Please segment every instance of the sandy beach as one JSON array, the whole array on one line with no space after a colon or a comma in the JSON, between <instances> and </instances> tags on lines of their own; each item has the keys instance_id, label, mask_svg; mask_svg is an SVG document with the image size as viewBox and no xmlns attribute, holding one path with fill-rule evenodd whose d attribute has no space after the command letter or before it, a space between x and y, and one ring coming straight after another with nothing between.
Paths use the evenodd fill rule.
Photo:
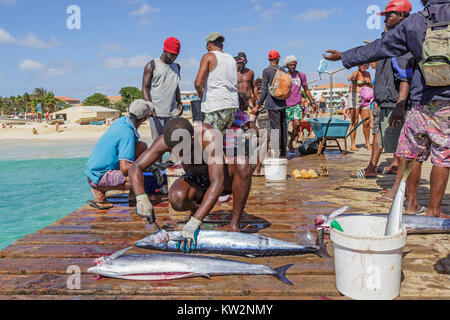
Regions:
<instances>
[{"instance_id":1,"label":"sandy beach","mask_svg":"<svg viewBox=\"0 0 450 320\"><path fill-rule=\"evenodd\" d=\"M57 140L61 141L78 140L97 140L108 130L109 126L105 125L96 126L86 125L84 126L76 124L68 124L60 125L59 128L60 132L56 132L56 127L53 125L49 125L46 123L34 123L36 124L19 125L15 125L11 128L0 128L0 140L30 140L34 141L45 140ZM151 138L149 123L147 122L139 128L139 132L143 140ZM39 134L32 134L33 127L37 130Z\"/></svg>"}]
</instances>

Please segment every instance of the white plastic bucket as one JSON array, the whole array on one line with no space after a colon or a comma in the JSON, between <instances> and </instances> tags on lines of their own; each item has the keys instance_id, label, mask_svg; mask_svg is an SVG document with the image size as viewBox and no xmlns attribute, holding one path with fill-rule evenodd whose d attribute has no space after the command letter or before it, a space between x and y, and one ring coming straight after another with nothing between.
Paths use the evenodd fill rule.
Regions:
<instances>
[{"instance_id":1,"label":"white plastic bucket","mask_svg":"<svg viewBox=\"0 0 450 320\"><path fill-rule=\"evenodd\" d=\"M348 216L335 219L341 226L344 232L340 232L331 227L330 237L334 245L334 258L337 289L344 295L353 299L364 300L392 300L399 296L400 290L402 259L402 249L406 243L407 234L405 227L400 234L388 237L384 236L387 222L386 218L367 216L360 216L354 217Z\"/></svg>"},{"instance_id":2,"label":"white plastic bucket","mask_svg":"<svg viewBox=\"0 0 450 320\"><path fill-rule=\"evenodd\" d=\"M287 166L288 162L287 159L272 158L268 158L263 161L264 165L264 169L265 175L267 181L279 181L286 180L287 178Z\"/></svg>"}]
</instances>

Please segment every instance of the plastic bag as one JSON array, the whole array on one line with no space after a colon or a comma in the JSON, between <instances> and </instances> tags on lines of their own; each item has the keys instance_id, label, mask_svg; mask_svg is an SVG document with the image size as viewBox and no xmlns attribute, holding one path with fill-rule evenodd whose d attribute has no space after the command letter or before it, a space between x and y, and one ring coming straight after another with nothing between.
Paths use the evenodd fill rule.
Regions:
<instances>
[{"instance_id":1,"label":"plastic bag","mask_svg":"<svg viewBox=\"0 0 450 320\"><path fill-rule=\"evenodd\" d=\"M305 140L303 144L300 145L298 149L301 154L304 155L316 154L318 152L319 146L318 140L315 138L312 138Z\"/></svg>"}]
</instances>

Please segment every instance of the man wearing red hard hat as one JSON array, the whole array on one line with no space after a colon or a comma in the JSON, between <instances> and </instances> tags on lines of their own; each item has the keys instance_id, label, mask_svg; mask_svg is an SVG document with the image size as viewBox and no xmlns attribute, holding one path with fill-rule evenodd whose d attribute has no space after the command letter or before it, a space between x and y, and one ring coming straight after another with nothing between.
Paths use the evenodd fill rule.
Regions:
<instances>
[{"instance_id":1,"label":"man wearing red hard hat","mask_svg":"<svg viewBox=\"0 0 450 320\"><path fill-rule=\"evenodd\" d=\"M328 55L324 54L324 58L331 61L337 61L342 60L343 65L347 68L392 57L397 57L410 52L419 65L413 70L411 83L410 96L412 107L406 118L401 134L396 155L410 162L414 162L413 169L407 181L407 212L422 211L417 202L417 193L420 177L422 164L431 156L433 167L430 178L430 198L426 214L430 216L448 218L448 215L441 211L441 205L450 174L450 69L450 61L441 57L448 57L450 38L447 31L450 24L450 0L421 0L424 6L424 10L411 15L390 32L386 32L381 39L376 40L369 44L342 52L335 50L327 50Z\"/></svg>"},{"instance_id":2,"label":"man wearing red hard hat","mask_svg":"<svg viewBox=\"0 0 450 320\"><path fill-rule=\"evenodd\" d=\"M183 110L179 86L180 78L180 65L175 62L180 52L181 45L178 39L171 37L164 41L163 52L160 57L151 61L145 66L143 78L142 91L144 100L153 102L155 106L155 115L149 117L153 143L164 131L164 127L169 120L182 114Z\"/></svg>"},{"instance_id":3,"label":"man wearing red hard hat","mask_svg":"<svg viewBox=\"0 0 450 320\"><path fill-rule=\"evenodd\" d=\"M279 52L276 50L271 50L268 55L268 59L270 63L269 67L264 70L262 76L262 83L260 99L259 100L253 111L254 114L264 105L269 115L271 133L274 129L278 131L279 155L282 159L286 157L287 149L287 135L286 112L286 106L287 108L286 100L280 100L273 97L269 92L269 85L271 85L277 71L283 68L279 66L280 56Z\"/></svg>"}]
</instances>

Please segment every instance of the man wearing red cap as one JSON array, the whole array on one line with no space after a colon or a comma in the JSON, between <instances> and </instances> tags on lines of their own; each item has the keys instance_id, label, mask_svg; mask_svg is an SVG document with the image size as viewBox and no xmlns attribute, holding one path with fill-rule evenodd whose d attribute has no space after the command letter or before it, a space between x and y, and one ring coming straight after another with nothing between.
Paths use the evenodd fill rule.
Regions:
<instances>
[{"instance_id":1,"label":"man wearing red cap","mask_svg":"<svg viewBox=\"0 0 450 320\"><path fill-rule=\"evenodd\" d=\"M280 55L277 50L271 50L269 53L268 58L270 62L270 66L263 71L261 93L259 101L253 110L254 115L259 110L264 103L269 115L271 132L278 132L279 148L280 146L279 156L283 158L286 157L287 139L286 109L287 105L285 100L279 100L273 97L269 93L269 86L273 81L277 70L283 69L279 65Z\"/></svg>"},{"instance_id":2,"label":"man wearing red cap","mask_svg":"<svg viewBox=\"0 0 450 320\"><path fill-rule=\"evenodd\" d=\"M371 160L367 168L363 170L357 171L352 175L353 178L368 179L377 178L377 173L390 174L395 174L398 166L398 158L394 156L394 160L390 166L376 169L383 150L387 153L395 153L406 111L410 107L409 94L410 84L413 71L416 66L415 60L410 52L399 57L385 59L378 62L377 64L374 87L375 105L373 113L374 114L373 143ZM385 17L386 32L390 32L406 18L409 17L412 6L408 0L392 0L387 6L385 11L378 14ZM393 195L379 197L376 201L387 202L392 201ZM391 127L389 120L391 117L396 119ZM400 181L403 174L399 171Z\"/></svg>"},{"instance_id":3,"label":"man wearing red cap","mask_svg":"<svg viewBox=\"0 0 450 320\"><path fill-rule=\"evenodd\" d=\"M156 115L149 117L152 136L152 143L161 135L163 134L166 123L173 118L181 115L183 111L179 86L180 78L180 65L175 62L180 52L180 43L175 37L170 37L164 41L163 53L159 59L154 59L147 64L144 71L142 89L144 100L153 102L155 106Z\"/></svg>"},{"instance_id":4,"label":"man wearing red cap","mask_svg":"<svg viewBox=\"0 0 450 320\"><path fill-rule=\"evenodd\" d=\"M430 178L430 197L427 212L428 216L448 218L441 210L442 201L449 178L450 166L450 86L449 60L441 58L448 55L449 42L448 29L450 22L450 0L421 0L425 7L423 11L416 13L405 19L395 28L390 32L386 32L381 39L376 40L366 46L358 47L342 52L335 50L327 50L328 55L324 54L324 58L331 61L337 61L342 60L343 65L347 68L392 57L397 57L410 52L419 64L413 71L411 83L410 96L412 107L406 119L401 133L396 156L411 161L416 160L407 182L407 199L406 212L416 212L419 208L417 201L417 191L420 180L422 163L430 157L433 165ZM401 117L393 116L393 124ZM430 51L430 47L435 50Z\"/></svg>"}]
</instances>

